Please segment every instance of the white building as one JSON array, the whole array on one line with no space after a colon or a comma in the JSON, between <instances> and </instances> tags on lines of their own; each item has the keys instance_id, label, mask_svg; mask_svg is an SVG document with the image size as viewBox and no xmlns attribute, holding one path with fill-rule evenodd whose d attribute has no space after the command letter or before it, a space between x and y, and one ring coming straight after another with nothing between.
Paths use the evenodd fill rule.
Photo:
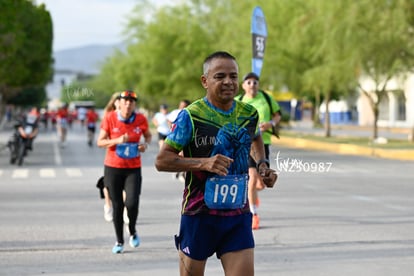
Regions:
<instances>
[{"instance_id":1,"label":"white building","mask_svg":"<svg viewBox=\"0 0 414 276\"><path fill-rule=\"evenodd\" d=\"M379 110L378 127L389 127L414 128L414 74L411 74L406 77L398 79L396 78L389 81L386 86L386 95L382 99L379 106ZM357 102L358 120L358 124L362 126L372 126L374 122L374 118L373 113L366 96L361 91ZM362 87L365 91L375 91L375 84L370 78L363 78L359 81Z\"/></svg>"}]
</instances>

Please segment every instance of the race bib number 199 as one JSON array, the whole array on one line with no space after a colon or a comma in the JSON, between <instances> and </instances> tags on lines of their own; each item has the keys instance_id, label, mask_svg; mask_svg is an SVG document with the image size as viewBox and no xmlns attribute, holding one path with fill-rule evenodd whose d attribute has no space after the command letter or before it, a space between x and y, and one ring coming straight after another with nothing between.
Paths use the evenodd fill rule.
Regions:
<instances>
[{"instance_id":1,"label":"race bib number 199","mask_svg":"<svg viewBox=\"0 0 414 276\"><path fill-rule=\"evenodd\" d=\"M236 175L216 176L208 178L206 182L204 198L206 205L211 209L236 209L244 207L247 201L247 185L248 177L246 173L241 175Z\"/></svg>"}]
</instances>

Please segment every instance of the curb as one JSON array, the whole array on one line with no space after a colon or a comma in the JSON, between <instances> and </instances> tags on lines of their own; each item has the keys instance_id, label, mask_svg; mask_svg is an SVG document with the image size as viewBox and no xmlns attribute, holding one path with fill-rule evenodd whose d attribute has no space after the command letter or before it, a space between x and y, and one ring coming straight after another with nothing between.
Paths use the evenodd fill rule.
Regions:
<instances>
[{"instance_id":1,"label":"curb","mask_svg":"<svg viewBox=\"0 0 414 276\"><path fill-rule=\"evenodd\" d=\"M383 158L387 159L402 160L414 161L414 150L400 149L402 150L391 150L375 148L368 147L355 145L330 143L309 140L301 138L282 137L278 140L276 137L272 137L272 144L279 145L296 148L304 149L308 149L332 152L340 154L349 155L358 155Z\"/></svg>"}]
</instances>

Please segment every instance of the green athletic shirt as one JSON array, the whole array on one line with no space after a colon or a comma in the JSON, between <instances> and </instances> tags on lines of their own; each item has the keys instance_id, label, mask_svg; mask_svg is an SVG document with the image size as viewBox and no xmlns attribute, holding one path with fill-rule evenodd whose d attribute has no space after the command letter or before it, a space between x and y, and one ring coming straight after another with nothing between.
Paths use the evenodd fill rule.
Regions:
<instances>
[{"instance_id":1,"label":"green athletic shirt","mask_svg":"<svg viewBox=\"0 0 414 276\"><path fill-rule=\"evenodd\" d=\"M256 110L253 106L237 101L233 101L233 107L228 111L224 111L215 107L205 98L196 101L180 112L172 127L172 130L164 142L179 151L183 150L184 157L209 157L220 154L230 157L234 160L229 169L229 175L248 174L248 158L250 151L252 141L259 134L258 123L258 114ZM220 209L209 209L204 202L204 192L206 179L213 174L206 171L194 171L187 173L182 206L182 213L188 215L193 215L201 213L213 215L231 216L249 212L249 206L247 201L243 208L226 210Z\"/></svg>"},{"instance_id":2,"label":"green athletic shirt","mask_svg":"<svg viewBox=\"0 0 414 276\"><path fill-rule=\"evenodd\" d=\"M260 90L259 90L255 98L248 98L245 94L243 97L241 101L252 105L257 109L259 116L259 125L260 123L269 122L272 118L272 114L270 114L271 111L268 103L263 93L267 93ZM271 138L272 134L268 131L265 131L262 135L263 140L264 144L271 144ZM276 101L271 97L272 108L274 113L280 111L280 107ZM240 95L235 98L240 101L241 96L242 95Z\"/></svg>"}]
</instances>

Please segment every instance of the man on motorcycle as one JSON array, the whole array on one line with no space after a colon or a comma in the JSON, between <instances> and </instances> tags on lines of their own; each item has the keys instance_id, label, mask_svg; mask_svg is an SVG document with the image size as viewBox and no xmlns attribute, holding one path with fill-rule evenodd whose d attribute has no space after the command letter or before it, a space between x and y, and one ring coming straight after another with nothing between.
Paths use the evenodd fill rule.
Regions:
<instances>
[{"instance_id":1,"label":"man on motorcycle","mask_svg":"<svg viewBox=\"0 0 414 276\"><path fill-rule=\"evenodd\" d=\"M27 150L32 150L32 146L33 140L36 136L38 132L39 113L36 107L33 107L30 112L23 116L19 118L14 126L15 127L15 131L12 136L8 143L11 155L10 156L10 163L13 164L17 161L18 165L21 166L23 162L23 159L27 152Z\"/></svg>"},{"instance_id":2,"label":"man on motorcycle","mask_svg":"<svg viewBox=\"0 0 414 276\"><path fill-rule=\"evenodd\" d=\"M26 149L31 150L32 150L32 144L34 139L38 133L38 126L40 115L38 111L37 107L32 107L32 109L24 116L19 125L18 130L19 133L22 138L27 139L26 145Z\"/></svg>"}]
</instances>

